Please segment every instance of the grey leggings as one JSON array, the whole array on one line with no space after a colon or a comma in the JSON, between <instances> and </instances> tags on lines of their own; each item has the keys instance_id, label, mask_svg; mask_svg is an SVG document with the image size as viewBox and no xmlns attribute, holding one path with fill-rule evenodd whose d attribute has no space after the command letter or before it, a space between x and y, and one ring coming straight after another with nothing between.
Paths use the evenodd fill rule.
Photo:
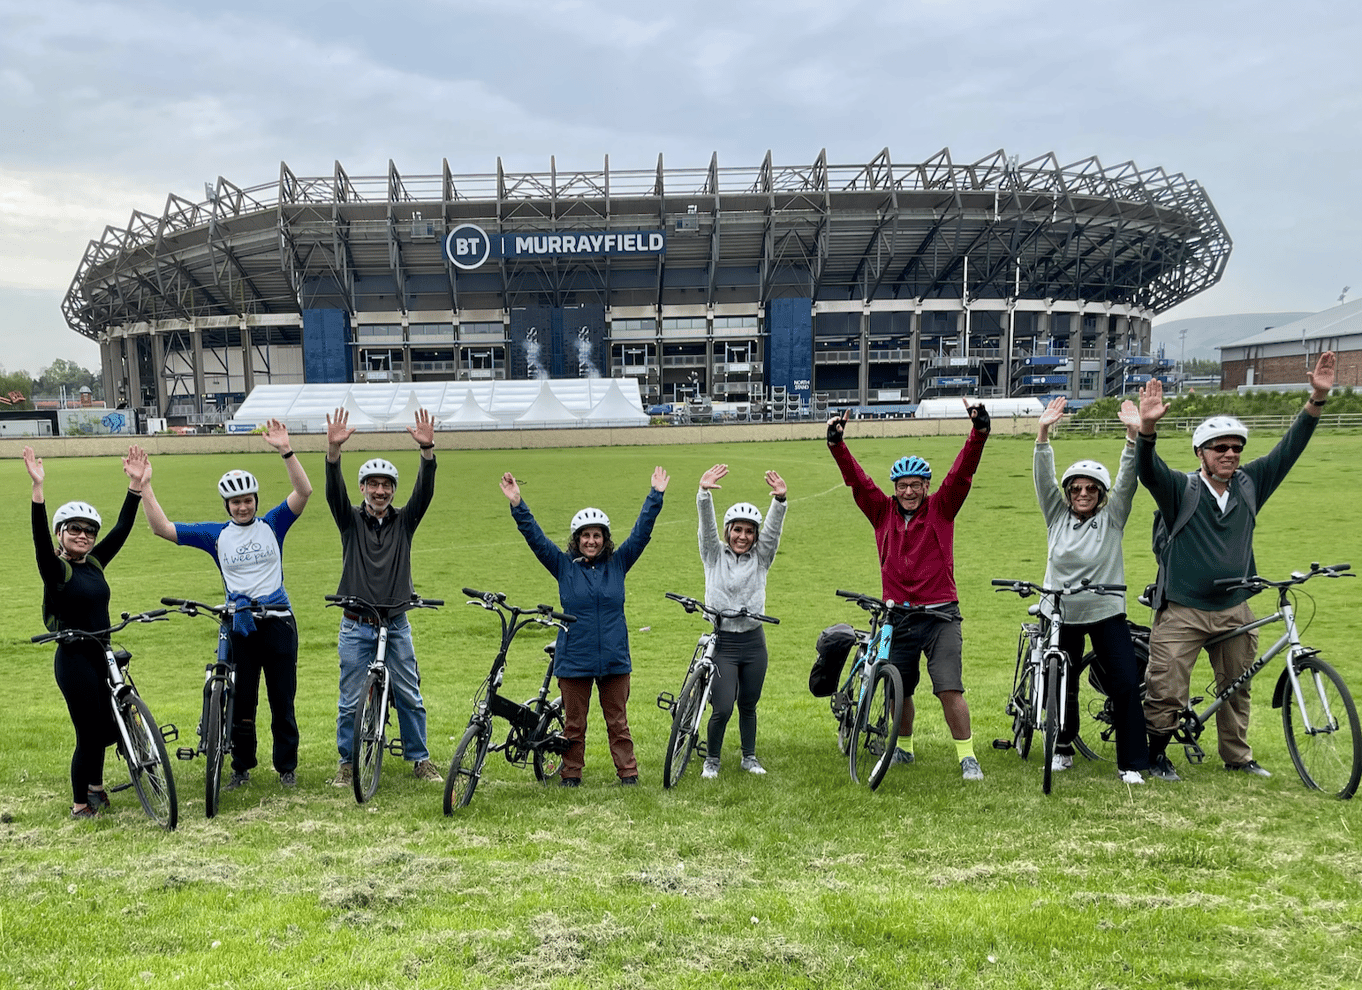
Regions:
<instances>
[{"instance_id":1,"label":"grey leggings","mask_svg":"<svg viewBox=\"0 0 1362 990\"><path fill-rule=\"evenodd\" d=\"M757 723L756 708L761 695L768 664L768 655L763 628L746 632L720 632L714 657L718 671L711 693L712 714L708 722L706 755L710 758L719 758L726 729L736 703L739 714L739 731L743 755L755 755Z\"/></svg>"}]
</instances>

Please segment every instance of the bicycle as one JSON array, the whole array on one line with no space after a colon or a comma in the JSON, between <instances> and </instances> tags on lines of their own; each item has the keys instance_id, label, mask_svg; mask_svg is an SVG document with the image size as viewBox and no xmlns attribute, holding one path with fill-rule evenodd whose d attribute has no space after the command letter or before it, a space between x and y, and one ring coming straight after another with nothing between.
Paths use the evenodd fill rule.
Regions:
<instances>
[{"instance_id":1,"label":"bicycle","mask_svg":"<svg viewBox=\"0 0 1362 990\"><path fill-rule=\"evenodd\" d=\"M709 701L718 670L713 658L718 644L718 631L722 619L749 618L763 623L778 624L780 619L751 612L744 608L735 610L716 610L693 598L667 592L665 597L681 604L687 613L699 612L714 626L712 631L700 635L678 698L665 691L656 696L658 708L672 713L672 724L663 769L663 789L674 787L679 781L695 752L705 753L705 743L700 741L700 729L703 713Z\"/></svg>"},{"instance_id":2,"label":"bicycle","mask_svg":"<svg viewBox=\"0 0 1362 990\"><path fill-rule=\"evenodd\" d=\"M390 741L387 737L390 710L394 705L386 662L388 623L395 611L401 613L411 609L433 609L445 605L443 600L425 599L415 595L399 609L394 606L380 606L355 596L326 595L327 607L341 607L348 617L377 626L377 647L357 703L354 717L352 758L353 762L352 787L357 803L362 804L373 797L378 787L384 753L389 750L394 757L402 758L402 745L400 737Z\"/></svg>"},{"instance_id":3,"label":"bicycle","mask_svg":"<svg viewBox=\"0 0 1362 990\"><path fill-rule=\"evenodd\" d=\"M831 697L830 706L838 725L838 749L849 758L849 769L852 780L859 783L862 771L871 790L877 789L894 760L905 699L901 673L888 662L895 618L918 614L942 616L931 606L910 606L881 600L854 592L837 590L836 595L848 599L871 615L870 631L856 630L857 646L851 667L841 687ZM864 761L873 757L867 769Z\"/></svg>"},{"instance_id":4,"label":"bicycle","mask_svg":"<svg viewBox=\"0 0 1362 990\"><path fill-rule=\"evenodd\" d=\"M1203 646L1210 647L1241 634L1278 622L1286 624L1282 635L1231 683L1219 689L1205 709L1198 713L1192 706L1201 704L1205 696L1189 698L1189 706L1182 711L1173 738L1182 745L1189 764L1202 764L1206 755L1197 741L1209 720L1227 700L1239 692L1277 655L1286 651L1286 662L1273 691L1272 707L1281 709L1286 748L1304 785L1342 799L1352 798L1362 777L1362 732L1352 694L1336 670L1319 656L1318 650L1301 645L1291 590L1316 577L1338 578L1355 577L1348 563L1325 566L1312 562L1308 572L1292 572L1288 579L1274 582L1260 576L1217 580L1216 586L1225 590L1245 589L1256 595L1269 589L1277 589L1277 610L1266 616L1211 638ZM1103 725L1110 725L1108 704L1093 716ZM1102 728L1098 737L1107 738L1108 728Z\"/></svg>"},{"instance_id":5,"label":"bicycle","mask_svg":"<svg viewBox=\"0 0 1362 990\"><path fill-rule=\"evenodd\" d=\"M94 632L72 629L64 629L31 637L33 643L57 642L65 645L85 640L97 644L104 653L110 704L117 733L116 745L118 754L129 767L130 782L109 788L113 793L133 787L146 814L167 830L175 830L178 818L178 806L174 779L165 743L178 738L178 731L172 723L159 728L149 708L139 694L128 669L132 653L113 647L110 637L134 622L147 623L165 620L166 608L133 615L122 613L120 623L108 629Z\"/></svg>"},{"instance_id":6,"label":"bicycle","mask_svg":"<svg viewBox=\"0 0 1362 990\"><path fill-rule=\"evenodd\" d=\"M268 610L259 606L213 605L195 601L163 596L161 603L191 617L203 614L212 615L220 625L214 660L206 665L202 709L197 731L199 743L197 748L179 747L175 755L180 761L189 761L202 754L206 760L205 797L205 817L214 818L219 808L222 771L232 750L231 730L233 722L236 685L236 667L231 657L230 634L235 614L249 611L256 620L267 616L290 614L281 610Z\"/></svg>"},{"instance_id":7,"label":"bicycle","mask_svg":"<svg viewBox=\"0 0 1362 990\"><path fill-rule=\"evenodd\" d=\"M994 578L991 583L1000 592L1012 592L1024 599L1037 594L1043 600L1029 607L1028 614L1038 617L1038 622L1021 624L1013 688L1005 710L1014 719L1012 740L996 739L992 745L997 749L1015 748L1023 759L1028 759L1034 733L1041 730L1043 742L1042 790L1046 795L1051 792L1055 752L1059 739L1070 728L1066 700L1081 668L1060 646L1063 596L1085 592L1117 596L1125 591L1125 586L1093 584L1086 579L1075 585L1051 589L1027 581Z\"/></svg>"},{"instance_id":8,"label":"bicycle","mask_svg":"<svg viewBox=\"0 0 1362 990\"><path fill-rule=\"evenodd\" d=\"M508 762L520 768L531 762L536 779L545 784L560 774L563 757L572 744L565 734L565 722L561 697L548 701L554 662L555 643L544 646L549 661L538 694L521 705L500 694L508 652L516 633L533 623L564 630L576 618L541 604L529 609L508 604L504 594L463 588L462 592L471 599L468 603L496 613L501 623L501 642L488 676L475 695L473 713L455 750L445 782L443 811L447 817L470 803L489 752L504 752ZM493 719L499 717L510 723L507 738L500 744L492 745Z\"/></svg>"}]
</instances>

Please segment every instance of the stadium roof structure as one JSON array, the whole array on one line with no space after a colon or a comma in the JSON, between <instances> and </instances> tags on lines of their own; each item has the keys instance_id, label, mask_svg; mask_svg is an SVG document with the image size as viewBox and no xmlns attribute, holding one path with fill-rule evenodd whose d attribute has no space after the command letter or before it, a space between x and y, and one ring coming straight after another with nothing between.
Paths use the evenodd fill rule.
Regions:
<instances>
[{"instance_id":1,"label":"stadium roof structure","mask_svg":"<svg viewBox=\"0 0 1362 990\"><path fill-rule=\"evenodd\" d=\"M171 193L160 216L135 210L124 227L109 226L86 250L62 304L69 327L96 340L108 327L214 317L233 322L324 307L356 312L504 310L518 305L590 303L642 306L678 301L764 305L776 297L802 297L814 300L1063 299L1120 304L1159 313L1219 281L1232 248L1228 232L1200 184L1180 174L1126 163L1106 167L1095 157L1063 165L1052 152L1023 162L1001 150L970 163L956 163L946 148L920 163L895 163L887 148L862 165L833 165L822 152L808 165L776 165L769 152L759 165L721 169L715 154L706 168L672 169L611 170L560 172L553 158L548 172L509 173L453 175L446 160L439 174L403 176L390 161L386 176L351 177L338 162L330 176L299 177L283 162L276 182L242 188L220 177L199 203ZM444 235L465 222L492 232L665 229L666 251L654 257L502 258L475 273L461 270L445 258Z\"/></svg>"}]
</instances>

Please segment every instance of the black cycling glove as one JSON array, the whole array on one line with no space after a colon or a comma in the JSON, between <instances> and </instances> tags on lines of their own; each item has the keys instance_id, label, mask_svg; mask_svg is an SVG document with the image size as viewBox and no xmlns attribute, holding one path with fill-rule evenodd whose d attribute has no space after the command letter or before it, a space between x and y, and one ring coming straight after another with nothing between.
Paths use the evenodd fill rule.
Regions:
<instances>
[{"instance_id":1,"label":"black cycling glove","mask_svg":"<svg viewBox=\"0 0 1362 990\"><path fill-rule=\"evenodd\" d=\"M972 418L973 428L979 432L986 433L990 431L990 418L983 404L981 403L969 408L974 414Z\"/></svg>"},{"instance_id":2,"label":"black cycling glove","mask_svg":"<svg viewBox=\"0 0 1362 990\"><path fill-rule=\"evenodd\" d=\"M844 442L844 430L845 422L839 417L834 417L829 422L827 426L827 443L830 445L836 445Z\"/></svg>"}]
</instances>

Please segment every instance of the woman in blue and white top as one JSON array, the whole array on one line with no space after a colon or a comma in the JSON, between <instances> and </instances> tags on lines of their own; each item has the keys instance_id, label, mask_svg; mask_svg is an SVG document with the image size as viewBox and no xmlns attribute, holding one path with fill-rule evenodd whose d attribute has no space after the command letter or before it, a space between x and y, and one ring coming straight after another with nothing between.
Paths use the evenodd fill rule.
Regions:
<instances>
[{"instance_id":1,"label":"woman in blue and white top","mask_svg":"<svg viewBox=\"0 0 1362 990\"><path fill-rule=\"evenodd\" d=\"M298 641L297 627L283 583L283 543L288 530L302 513L312 493L310 481L291 447L288 431L279 420L269 420L262 438L282 456L292 488L286 499L262 515L258 515L259 483L250 472L231 470L218 481L217 493L223 500L228 520L188 524L171 522L157 501L151 486L152 468L145 452L135 447L132 459L139 468L144 511L153 533L177 545L196 547L210 554L219 568L229 603L261 605L268 612L257 622L248 611L236 614L230 638L231 654L237 670L232 731L232 776L225 789L234 790L249 783L251 769L258 765L256 723L260 679L263 672L270 708L274 768L283 787L296 786L299 734L295 711Z\"/></svg>"},{"instance_id":2,"label":"woman in blue and white top","mask_svg":"<svg viewBox=\"0 0 1362 990\"><path fill-rule=\"evenodd\" d=\"M773 497L765 519L755 504L739 503L726 510L721 542L711 495L728 472L727 464L716 464L701 476L697 497L699 553L704 567L706 605L718 610L736 610L745 607L752 613L764 614L767 575L778 549L786 508L787 487L776 471L766 471L765 478ZM707 728L706 757L701 777L713 778L718 775L724 735L736 703L742 752L741 768L755 774L767 773L756 756L757 708L767 671L768 655L762 624L752 619L721 619L715 656L718 674L711 696L712 712Z\"/></svg>"},{"instance_id":3,"label":"woman in blue and white top","mask_svg":"<svg viewBox=\"0 0 1362 990\"><path fill-rule=\"evenodd\" d=\"M1122 539L1137 484L1134 443L1140 416L1133 402L1126 400L1119 417L1126 426L1127 439L1114 485L1105 466L1091 459L1074 462L1057 482L1053 452L1048 440L1049 428L1061 419L1067 399L1060 397L1052 401L1040 416L1033 466L1035 490L1048 529L1048 554L1044 585L1053 588L1076 584L1085 579L1094 584L1125 584ZM1094 665L1114 707L1118 774L1125 783L1144 783L1142 772L1150 767L1139 689L1141 677L1127 623L1124 596L1081 593L1064 597L1060 646L1071 658L1083 657L1085 637L1092 639ZM1073 735L1077 733L1077 679L1072 679L1067 721L1072 731L1059 740L1052 770L1072 767Z\"/></svg>"}]
</instances>

